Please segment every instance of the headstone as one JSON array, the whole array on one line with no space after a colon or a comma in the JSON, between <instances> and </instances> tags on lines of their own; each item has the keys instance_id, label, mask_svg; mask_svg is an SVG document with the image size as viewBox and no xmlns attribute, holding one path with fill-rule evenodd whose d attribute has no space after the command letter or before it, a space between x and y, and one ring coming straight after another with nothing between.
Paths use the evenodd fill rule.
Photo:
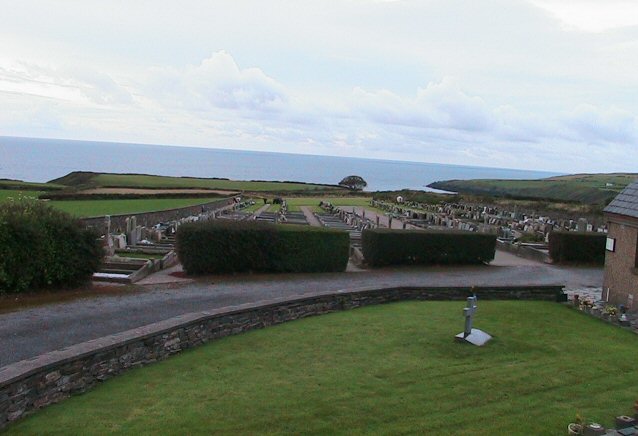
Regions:
<instances>
[{"instance_id":1,"label":"headstone","mask_svg":"<svg viewBox=\"0 0 638 436\"><path fill-rule=\"evenodd\" d=\"M482 346L492 338L489 334L478 329L473 328L473 318L477 310L477 299L476 295L467 298L467 305L464 309L463 312L465 319L465 327L463 332L456 335L455 337L457 341L469 343L478 346Z\"/></svg>"}]
</instances>

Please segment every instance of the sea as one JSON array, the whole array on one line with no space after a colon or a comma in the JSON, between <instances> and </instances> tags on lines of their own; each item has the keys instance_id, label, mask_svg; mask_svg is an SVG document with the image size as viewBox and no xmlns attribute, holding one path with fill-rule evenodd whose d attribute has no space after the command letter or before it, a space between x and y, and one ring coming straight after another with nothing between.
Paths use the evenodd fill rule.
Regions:
<instances>
[{"instance_id":1,"label":"sea","mask_svg":"<svg viewBox=\"0 0 638 436\"><path fill-rule=\"evenodd\" d=\"M287 153L141 144L0 136L0 178L37 182L45 182L65 175L73 171L149 174L171 176L212 177L240 180L269 180L335 184L348 175L359 175L368 182L367 191L410 189L429 190L426 186L435 181L454 179L535 179L560 175L552 172L389 160L295 154Z\"/></svg>"}]
</instances>

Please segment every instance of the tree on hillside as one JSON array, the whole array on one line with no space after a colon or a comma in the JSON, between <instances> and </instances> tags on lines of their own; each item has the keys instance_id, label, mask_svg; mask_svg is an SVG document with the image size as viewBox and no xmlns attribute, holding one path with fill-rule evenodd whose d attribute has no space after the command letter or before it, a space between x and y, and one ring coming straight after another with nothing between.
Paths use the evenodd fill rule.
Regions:
<instances>
[{"instance_id":1,"label":"tree on hillside","mask_svg":"<svg viewBox=\"0 0 638 436\"><path fill-rule=\"evenodd\" d=\"M358 191L362 190L367 186L367 182L361 177L356 175L351 175L342 179L338 184L347 188L354 191Z\"/></svg>"}]
</instances>

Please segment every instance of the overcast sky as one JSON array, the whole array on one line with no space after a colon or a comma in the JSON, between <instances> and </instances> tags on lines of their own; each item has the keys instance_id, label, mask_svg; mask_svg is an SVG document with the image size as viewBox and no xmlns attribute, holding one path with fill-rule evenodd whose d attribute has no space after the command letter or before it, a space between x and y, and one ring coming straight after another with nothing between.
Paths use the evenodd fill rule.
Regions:
<instances>
[{"instance_id":1,"label":"overcast sky","mask_svg":"<svg viewBox=\"0 0 638 436\"><path fill-rule=\"evenodd\" d=\"M134 142L376 158L572 172L638 171L638 0L461 0L224 1L50 1L0 1L0 135Z\"/></svg>"}]
</instances>

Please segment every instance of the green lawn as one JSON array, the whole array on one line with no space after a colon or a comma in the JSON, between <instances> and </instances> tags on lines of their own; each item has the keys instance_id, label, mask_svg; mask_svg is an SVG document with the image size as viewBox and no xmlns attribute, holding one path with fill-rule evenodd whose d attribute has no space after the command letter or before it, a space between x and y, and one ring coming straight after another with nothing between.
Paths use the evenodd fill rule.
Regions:
<instances>
[{"instance_id":1,"label":"green lawn","mask_svg":"<svg viewBox=\"0 0 638 436\"><path fill-rule=\"evenodd\" d=\"M20 197L30 197L37 198L43 192L41 191L19 190L10 190L0 189L0 203L4 202L10 198L16 199Z\"/></svg>"},{"instance_id":2,"label":"green lawn","mask_svg":"<svg viewBox=\"0 0 638 436\"><path fill-rule=\"evenodd\" d=\"M9 428L8 434L181 434L370 434L555 435L566 434L566 427L576 413L609 426L614 416L630 413L637 394L638 373L635 369L638 336L555 303L481 301L476 325L495 336L487 346L480 348L454 342L452 336L462 330L462 302L410 302L372 307L305 319L212 342L149 367L132 370L105 383L90 392L45 409Z\"/></svg>"},{"instance_id":3,"label":"green lawn","mask_svg":"<svg viewBox=\"0 0 638 436\"><path fill-rule=\"evenodd\" d=\"M79 217L87 217L146 212L164 210L205 203L212 201L219 200L219 198L189 198L167 199L132 199L106 200L50 201L49 204L59 209Z\"/></svg>"},{"instance_id":4,"label":"green lawn","mask_svg":"<svg viewBox=\"0 0 638 436\"><path fill-rule=\"evenodd\" d=\"M229 190L260 191L306 191L331 189L343 191L343 189L332 186L282 182L263 182L243 181L197 178L175 177L144 175L100 174L92 178L90 183L97 186L110 187L120 187L153 188L161 187L164 188L203 188Z\"/></svg>"},{"instance_id":5,"label":"green lawn","mask_svg":"<svg viewBox=\"0 0 638 436\"><path fill-rule=\"evenodd\" d=\"M300 206L310 206L316 211L321 211L318 205L319 205L320 201L329 202L336 206L364 206L373 209L369 206L371 197L333 197L317 196L315 197L295 197L285 198L288 204L288 209L291 211L300 211Z\"/></svg>"}]
</instances>

